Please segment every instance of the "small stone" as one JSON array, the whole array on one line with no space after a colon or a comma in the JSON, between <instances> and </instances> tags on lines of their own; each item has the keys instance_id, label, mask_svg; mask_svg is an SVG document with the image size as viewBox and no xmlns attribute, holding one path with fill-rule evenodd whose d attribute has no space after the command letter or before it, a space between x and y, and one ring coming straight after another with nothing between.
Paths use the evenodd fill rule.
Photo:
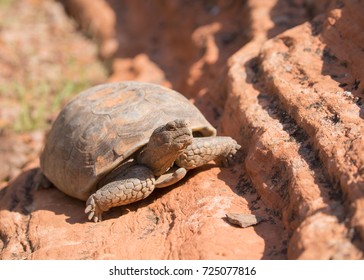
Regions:
<instances>
[{"instance_id":1,"label":"small stone","mask_svg":"<svg viewBox=\"0 0 364 280\"><path fill-rule=\"evenodd\" d=\"M227 221L231 224L239 226L243 228L244 228L255 225L262 221L263 220L261 217L254 215L250 214L234 213L227 213L226 216Z\"/></svg>"}]
</instances>

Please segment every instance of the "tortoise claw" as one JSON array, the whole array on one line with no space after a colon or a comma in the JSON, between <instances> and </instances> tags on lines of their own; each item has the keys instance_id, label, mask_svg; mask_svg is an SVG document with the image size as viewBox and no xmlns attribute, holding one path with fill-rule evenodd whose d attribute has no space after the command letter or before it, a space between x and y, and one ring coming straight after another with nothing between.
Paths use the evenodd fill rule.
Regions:
<instances>
[{"instance_id":1,"label":"tortoise claw","mask_svg":"<svg viewBox=\"0 0 364 280\"><path fill-rule=\"evenodd\" d=\"M88 214L88 219L91 221L98 222L102 221L102 212L103 212L98 206L94 198L94 195L91 195L87 201L86 204L85 213Z\"/></svg>"},{"instance_id":2,"label":"tortoise claw","mask_svg":"<svg viewBox=\"0 0 364 280\"><path fill-rule=\"evenodd\" d=\"M241 146L234 141L235 143L234 147L230 150L228 154L227 154L221 158L220 157L220 161L218 161L219 165L223 167L229 167L235 164L235 163L237 159L237 155Z\"/></svg>"}]
</instances>

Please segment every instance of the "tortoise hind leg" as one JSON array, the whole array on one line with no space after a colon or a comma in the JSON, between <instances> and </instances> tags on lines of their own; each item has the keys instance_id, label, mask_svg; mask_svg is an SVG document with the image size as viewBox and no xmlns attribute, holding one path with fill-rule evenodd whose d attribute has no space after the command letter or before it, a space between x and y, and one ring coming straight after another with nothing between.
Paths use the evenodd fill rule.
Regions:
<instances>
[{"instance_id":1,"label":"tortoise hind leg","mask_svg":"<svg viewBox=\"0 0 364 280\"><path fill-rule=\"evenodd\" d=\"M33 178L32 187L36 190L38 190L42 188L46 189L52 187L53 185L51 181L46 177L40 168L39 167L36 171L36 173Z\"/></svg>"},{"instance_id":2,"label":"tortoise hind leg","mask_svg":"<svg viewBox=\"0 0 364 280\"><path fill-rule=\"evenodd\" d=\"M102 213L113 207L129 204L145 198L151 194L155 187L155 179L151 170L145 166L137 165L129 168L126 174L116 178L112 181L104 185L88 198L86 204L85 213L88 214L88 219L98 223L102 218Z\"/></svg>"}]
</instances>

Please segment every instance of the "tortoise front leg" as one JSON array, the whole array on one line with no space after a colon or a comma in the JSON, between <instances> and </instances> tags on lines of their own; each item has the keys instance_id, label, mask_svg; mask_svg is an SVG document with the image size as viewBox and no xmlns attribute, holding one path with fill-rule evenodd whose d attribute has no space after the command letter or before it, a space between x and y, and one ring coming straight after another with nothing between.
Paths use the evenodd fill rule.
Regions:
<instances>
[{"instance_id":1,"label":"tortoise front leg","mask_svg":"<svg viewBox=\"0 0 364 280\"><path fill-rule=\"evenodd\" d=\"M240 148L241 146L237 144L237 142L230 137L202 137L200 138L193 138L192 144L188 146L182 154L177 158L176 163L177 165L186 169L192 169L206 164L211 161L215 161L217 164L226 167L233 163L234 156Z\"/></svg>"},{"instance_id":2,"label":"tortoise front leg","mask_svg":"<svg viewBox=\"0 0 364 280\"><path fill-rule=\"evenodd\" d=\"M151 194L155 187L155 178L151 170L145 166L137 165L129 168L124 176L117 177L110 182L106 184L89 197L86 203L85 213L88 214L88 219L97 222L101 221L102 213L113 207L129 204L145 198Z\"/></svg>"}]
</instances>

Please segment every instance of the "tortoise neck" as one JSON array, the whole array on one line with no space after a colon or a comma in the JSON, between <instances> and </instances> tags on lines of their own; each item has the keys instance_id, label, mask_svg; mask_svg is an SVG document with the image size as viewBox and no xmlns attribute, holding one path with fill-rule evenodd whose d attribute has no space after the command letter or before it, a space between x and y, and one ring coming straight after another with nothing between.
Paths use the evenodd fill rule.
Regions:
<instances>
[{"instance_id":1,"label":"tortoise neck","mask_svg":"<svg viewBox=\"0 0 364 280\"><path fill-rule=\"evenodd\" d=\"M175 161L178 155L178 153L169 150L167 145L163 145L159 147L149 147L149 145L146 145L139 154L137 158L137 162L150 168L155 176L159 176L163 174L171 168Z\"/></svg>"}]
</instances>

